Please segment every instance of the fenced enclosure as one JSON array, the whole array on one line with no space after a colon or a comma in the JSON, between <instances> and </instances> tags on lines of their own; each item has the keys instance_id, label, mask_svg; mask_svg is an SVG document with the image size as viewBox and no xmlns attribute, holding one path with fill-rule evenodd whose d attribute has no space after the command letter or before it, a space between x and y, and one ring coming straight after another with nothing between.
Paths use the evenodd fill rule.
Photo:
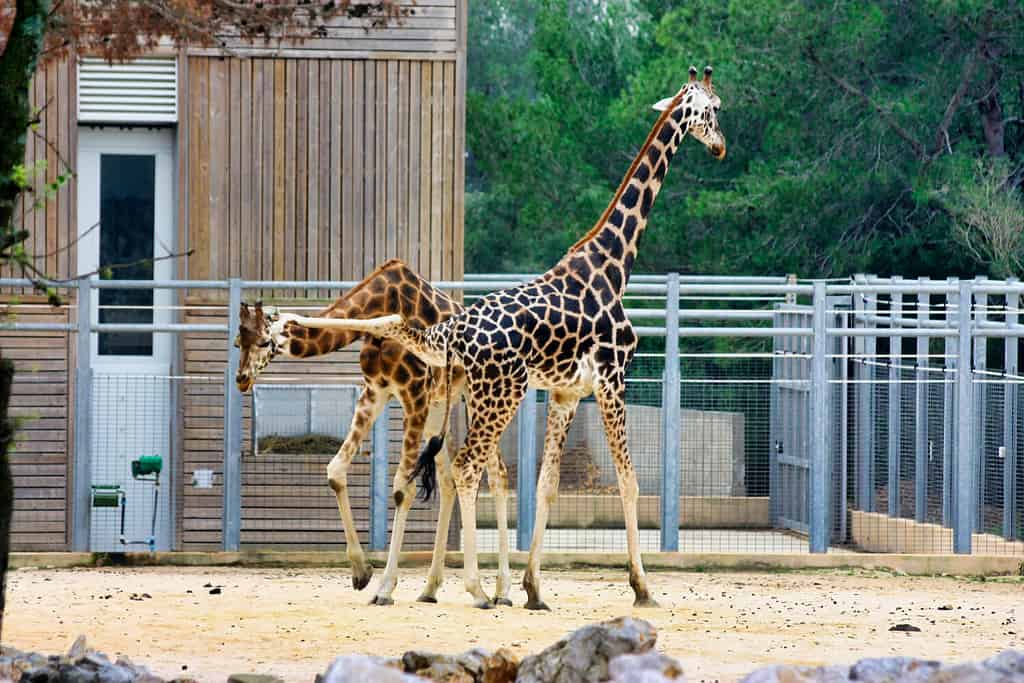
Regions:
<instances>
[{"instance_id":1,"label":"fenced enclosure","mask_svg":"<svg viewBox=\"0 0 1024 683\"><path fill-rule=\"evenodd\" d=\"M640 487L641 548L646 551L772 553L837 552L1024 554L1023 401L1019 368L1021 283L980 279L937 281L861 276L842 281L799 281L792 277L722 277L667 275L633 276L624 303L641 341L627 381L627 433ZM317 360L276 360L248 397L233 385L239 354L232 344L241 299L259 290L283 310L309 313L321 305L307 295L345 291L353 282L80 281L64 289L71 303L62 319L15 318L2 322L3 344L26 350L38 335L67 340L67 423L64 464L70 481L63 518L70 549L106 551L146 550L150 536L158 549L345 549L335 497L326 484L326 466L347 431L359 383L357 349L339 352L333 365ZM560 495L551 510L544 548L559 551L622 552L626 545L617 481L595 402L586 399L579 406L562 453ZM349 474L349 492L361 537L372 550L386 547L393 508L389 489L401 442L401 410L392 404L363 444ZM545 393L531 390L500 445L510 477L509 524L512 547L527 549L531 538L547 405ZM179 357L165 369L139 374L96 364L94 337L124 333L162 335L175 340ZM174 322L96 322L97 290L164 288L177 292L177 304L167 307ZM471 302L477 295L528 280L530 275L483 275L437 285ZM404 547L425 550L434 540L436 504L415 503ZM499 547L493 496L484 486L478 508L479 548L491 552ZM163 470L147 478L133 475L132 462L145 455L162 455ZM37 436L28 413L24 446L15 455L18 466L29 467ZM16 524L30 531L40 510L16 506ZM15 471L21 498L33 495L33 479ZM455 411L452 442L460 443L466 418ZM457 516L447 540L450 548L459 547ZM14 393L33 383L27 366ZM2 287L26 287L26 281L2 280ZM117 486L117 503L101 494ZM55 511L47 509L44 522L52 528Z\"/></svg>"}]
</instances>

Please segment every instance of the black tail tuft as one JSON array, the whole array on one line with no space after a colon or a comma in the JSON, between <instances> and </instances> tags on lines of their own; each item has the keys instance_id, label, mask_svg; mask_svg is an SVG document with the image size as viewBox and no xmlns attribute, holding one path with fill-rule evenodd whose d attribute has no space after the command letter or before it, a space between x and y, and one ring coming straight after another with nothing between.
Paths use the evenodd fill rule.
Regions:
<instances>
[{"instance_id":1,"label":"black tail tuft","mask_svg":"<svg viewBox=\"0 0 1024 683\"><path fill-rule=\"evenodd\" d=\"M419 498L423 501L429 501L437 485L435 456L440 452L444 442L444 433L431 438L419 457L415 468L410 476L410 481L420 477L420 493Z\"/></svg>"}]
</instances>

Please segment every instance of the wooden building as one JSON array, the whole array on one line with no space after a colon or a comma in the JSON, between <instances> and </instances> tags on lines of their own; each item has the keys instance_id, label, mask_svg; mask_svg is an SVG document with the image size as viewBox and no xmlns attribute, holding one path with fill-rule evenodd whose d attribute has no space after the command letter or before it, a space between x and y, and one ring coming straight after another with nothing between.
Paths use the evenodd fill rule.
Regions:
<instances>
[{"instance_id":1,"label":"wooden building","mask_svg":"<svg viewBox=\"0 0 1024 683\"><path fill-rule=\"evenodd\" d=\"M233 44L230 57L212 49L160 50L136 62L111 67L97 60L47 65L33 80L33 104L45 107L38 137L29 139L25 161L46 160L46 178L53 180L66 159L77 175L41 212L24 208L19 218L31 234L27 246L49 274L71 278L104 264L192 249L191 257L158 262L151 272L119 272L116 277L207 280L358 280L387 258L398 256L432 280L462 277L466 0L410 0L412 14L397 25L368 31L360 19L335 19L325 36L289 46ZM154 415L169 415L167 429L146 427L140 438L161 437L145 447L168 453L165 548L216 549L221 545L220 470L223 457L223 397L227 355L224 335L194 333L181 335L92 335L92 367L111 393L94 396L93 454L138 450L130 435ZM69 549L71 499L76 352L75 334L3 332L0 347L19 364L13 411L25 419L13 461L16 482L15 549L60 550ZM245 461L242 547L340 547L343 543L333 497L326 485L322 459L307 458L306 464ZM100 294L101 320L226 322L225 291L195 290L148 295ZM358 381L357 348L328 358L272 365L269 375L307 383ZM75 322L74 292L64 310L50 310L37 297L22 295L4 305L26 319ZM288 303L329 299L335 291L273 288L261 294ZM423 547L432 540L433 513L418 512L409 534L409 547ZM195 488L196 471L212 470L213 486ZM95 461L92 476L122 477L120 464L105 474ZM132 386L130 377L152 378L145 390ZM116 307L151 306L152 313L125 312ZM367 477L360 464L354 475L357 485ZM130 409L106 411L104 401ZM117 433L129 440L109 447ZM397 439L397 410L391 424Z\"/></svg>"}]
</instances>

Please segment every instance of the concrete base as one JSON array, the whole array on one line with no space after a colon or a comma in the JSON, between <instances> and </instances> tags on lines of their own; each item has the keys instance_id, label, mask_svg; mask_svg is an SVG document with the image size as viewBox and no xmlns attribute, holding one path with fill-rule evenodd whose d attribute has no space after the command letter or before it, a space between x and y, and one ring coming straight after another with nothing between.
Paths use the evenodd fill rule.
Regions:
<instances>
[{"instance_id":1,"label":"concrete base","mask_svg":"<svg viewBox=\"0 0 1024 683\"><path fill-rule=\"evenodd\" d=\"M986 555L824 554L676 553L643 553L645 568L649 570L714 571L766 571L851 568L896 571L916 575L955 575L959 576L1024 575L1024 557ZM128 566L215 566L319 568L348 566L347 560L342 552L245 551L241 552L215 552L127 553L123 563ZM11 553L10 560L11 569L85 567L96 566L97 557L87 553ZM620 569L626 567L626 553L599 553L567 552L563 553L544 553L543 566L549 568L595 567ZM403 567L427 567L430 561L430 552L402 552L401 563ZM515 551L510 554L510 563L517 568L525 568L528 553ZM446 556L446 566L457 568L462 566L462 552L449 551ZM480 553L479 562L482 567L493 568L497 563L497 553ZM375 566L384 566L386 553L372 552L367 554Z\"/></svg>"},{"instance_id":2,"label":"concrete base","mask_svg":"<svg viewBox=\"0 0 1024 683\"><path fill-rule=\"evenodd\" d=\"M767 529L771 527L769 501L768 497L702 496L681 496L680 501L680 529ZM561 493L550 510L548 528L588 529L593 528L623 528L624 522L621 499L615 494L595 494ZM640 496L638 500L638 523L641 529L660 529L660 498L656 496ZM479 495L477 506L477 528L492 528L496 527L494 497L488 493ZM516 495L510 493L508 507L509 527L515 527L517 518Z\"/></svg>"},{"instance_id":3,"label":"concrete base","mask_svg":"<svg viewBox=\"0 0 1024 683\"><path fill-rule=\"evenodd\" d=\"M873 553L924 554L953 554L953 530L936 524L922 523L903 518L892 518L887 515L854 510L850 512L851 539L858 549ZM972 549L978 554L1015 556L1024 561L1024 542L1016 541L1012 542L991 534L977 534L972 534Z\"/></svg>"}]
</instances>

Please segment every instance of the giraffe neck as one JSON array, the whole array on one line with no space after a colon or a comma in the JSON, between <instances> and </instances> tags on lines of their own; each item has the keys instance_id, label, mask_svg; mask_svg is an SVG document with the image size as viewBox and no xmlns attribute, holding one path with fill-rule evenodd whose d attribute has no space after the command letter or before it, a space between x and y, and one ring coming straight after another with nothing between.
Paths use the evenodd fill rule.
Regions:
<instances>
[{"instance_id":1,"label":"giraffe neck","mask_svg":"<svg viewBox=\"0 0 1024 683\"><path fill-rule=\"evenodd\" d=\"M669 165L686 131L681 122L682 112L673 105L684 93L680 93L670 106L660 115L624 177L610 203L594 227L570 249L562 264L588 279L595 270L603 270L608 286L617 298L623 295L637 254L639 240L647 225L648 215L661 188Z\"/></svg>"}]
</instances>

